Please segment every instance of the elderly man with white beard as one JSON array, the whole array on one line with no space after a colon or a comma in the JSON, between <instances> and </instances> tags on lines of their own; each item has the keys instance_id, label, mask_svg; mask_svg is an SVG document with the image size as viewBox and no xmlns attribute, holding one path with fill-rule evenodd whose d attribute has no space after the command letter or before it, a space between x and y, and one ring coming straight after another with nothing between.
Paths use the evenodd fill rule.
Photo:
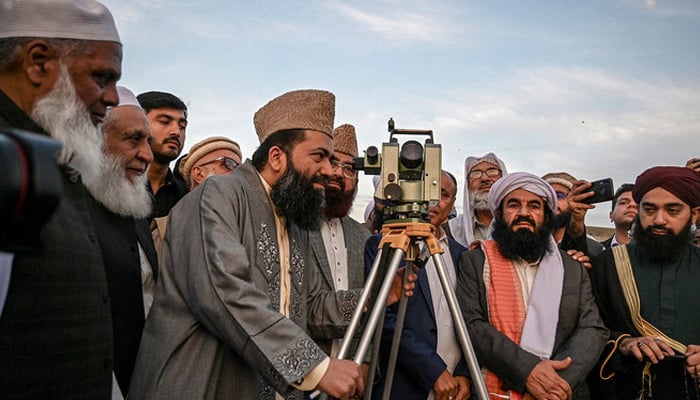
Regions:
<instances>
[{"instance_id":1,"label":"elderly man with white beard","mask_svg":"<svg viewBox=\"0 0 700 400\"><path fill-rule=\"evenodd\" d=\"M112 335L108 288L99 244L88 206L92 200L82 183L95 178L102 161L102 137L98 128L108 107L118 104L116 82L121 76L122 46L111 14L102 4L91 0L55 0L51 1L26 0L22 1L4 1L0 15L0 126L18 128L53 137L64 144L56 160L62 173L64 191L57 209L38 234L39 242L32 251L17 251L14 257L7 296L0 321L0 392L4 398L47 399L107 399L111 396L112 374Z\"/></svg>"},{"instance_id":2,"label":"elderly man with white beard","mask_svg":"<svg viewBox=\"0 0 700 400\"><path fill-rule=\"evenodd\" d=\"M483 240L487 238L489 226L493 218L489 208L487 199L491 186L507 172L505 164L493 153L488 153L480 157L470 156L465 161L465 189L463 199L463 207L462 214L450 220L442 226L448 236L455 240L464 247L468 247L474 240Z\"/></svg>"},{"instance_id":3,"label":"elderly man with white beard","mask_svg":"<svg viewBox=\"0 0 700 400\"><path fill-rule=\"evenodd\" d=\"M151 196L147 190L147 169L153 158L150 146L151 136L149 123L145 113L131 91L123 87L118 87L119 105L108 110L103 124L105 164L99 176L87 184L87 188L97 201L91 204L90 211L94 223L104 262L110 300L114 345L114 372L121 393L127 395L145 320L153 300L157 270L157 256L147 220L152 208Z\"/></svg>"}]
</instances>

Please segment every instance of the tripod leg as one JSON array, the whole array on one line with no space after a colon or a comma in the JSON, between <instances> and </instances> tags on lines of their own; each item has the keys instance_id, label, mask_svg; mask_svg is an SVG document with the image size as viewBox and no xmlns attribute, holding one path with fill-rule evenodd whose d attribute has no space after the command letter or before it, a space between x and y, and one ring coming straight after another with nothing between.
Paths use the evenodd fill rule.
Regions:
<instances>
[{"instance_id":1,"label":"tripod leg","mask_svg":"<svg viewBox=\"0 0 700 400\"><path fill-rule=\"evenodd\" d=\"M354 311L350 322L341 343L337 357L339 359L345 359L350 348L353 338L360 326L363 314L363 310L369 300L372 293L372 289L379 274L379 269L380 261L382 258L382 249L379 249L373 264L366 279L365 284L358 305Z\"/></svg>"},{"instance_id":2,"label":"tripod leg","mask_svg":"<svg viewBox=\"0 0 700 400\"><path fill-rule=\"evenodd\" d=\"M387 365L386 374L383 391L382 399L387 400L390 398L397 357L406 314L408 299L403 292L399 303L396 317L395 326L390 353ZM404 286L408 281L408 277L411 272L413 264L412 262L408 262L404 273L403 280ZM378 348L382 336L379 334L380 340L374 342Z\"/></svg>"},{"instance_id":3,"label":"tripod leg","mask_svg":"<svg viewBox=\"0 0 700 400\"><path fill-rule=\"evenodd\" d=\"M432 255L432 258L440 279L441 286L454 322L455 332L462 348L464 357L470 372L475 390L477 395L480 400L489 400L488 394L470 338L460 309L457 303L454 290L447 276L445 264L441 254L437 253Z\"/></svg>"},{"instance_id":4,"label":"tripod leg","mask_svg":"<svg viewBox=\"0 0 700 400\"><path fill-rule=\"evenodd\" d=\"M371 356L368 377L366 385L364 400L371 400L372 396L372 390L374 386L375 374L377 370L377 366L379 362L379 357L380 343L383 329L383 325L379 325L375 330L374 337L372 342L374 345ZM384 320L384 312L380 320Z\"/></svg>"},{"instance_id":5,"label":"tripod leg","mask_svg":"<svg viewBox=\"0 0 700 400\"><path fill-rule=\"evenodd\" d=\"M371 337L377 326L383 314L387 299L393 283L394 277L400 263L404 256L404 251L400 249L396 249L393 254L383 282L372 309L364 332L361 338L354 360L358 365L362 363L365 355L370 345Z\"/></svg>"},{"instance_id":6,"label":"tripod leg","mask_svg":"<svg viewBox=\"0 0 700 400\"><path fill-rule=\"evenodd\" d=\"M376 372L379 359L379 345L383 329L383 325L378 325L374 333L374 337L372 341L374 344L370 360L369 370L366 387L364 398L366 400L370 400L372 397L372 392L374 387L375 373ZM391 244L384 243L382 249L384 250L382 254L378 254L373 265L373 273L377 273L384 276L388 273L389 261L392 254ZM379 287L375 286L371 288L373 298L377 298ZM384 320L384 312L379 320ZM375 264L379 259L379 265Z\"/></svg>"}]
</instances>

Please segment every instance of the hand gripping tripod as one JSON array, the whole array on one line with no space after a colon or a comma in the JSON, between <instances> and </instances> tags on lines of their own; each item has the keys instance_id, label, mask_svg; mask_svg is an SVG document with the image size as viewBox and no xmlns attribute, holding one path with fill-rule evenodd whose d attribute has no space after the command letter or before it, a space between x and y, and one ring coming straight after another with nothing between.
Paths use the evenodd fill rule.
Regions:
<instances>
[{"instance_id":1,"label":"hand gripping tripod","mask_svg":"<svg viewBox=\"0 0 700 400\"><path fill-rule=\"evenodd\" d=\"M411 263L415 261L419 250L419 242L424 241L438 273L442 289L454 322L455 331L469 369L477 397L481 400L488 400L488 395L462 314L457 304L454 290L449 282L444 261L442 257L443 250L435 236L435 227L426 222L411 222L384 224L382 230L382 238L379 251L367 278L358 306L355 310L340 347L338 355L338 359L344 359L349 351L352 339L360 326L363 314L372 295L376 300L369 313L368 319L353 360L358 364L362 363L370 344L371 334L375 336L375 346L370 371L374 371L376 364L380 337L387 297L390 291L395 275L403 258ZM406 310L407 297L402 293L387 371L384 399L388 399ZM371 398L371 387L374 374L370 372L365 398ZM377 289L374 284L381 272L385 274L381 286ZM412 269L406 268L404 282Z\"/></svg>"}]
</instances>

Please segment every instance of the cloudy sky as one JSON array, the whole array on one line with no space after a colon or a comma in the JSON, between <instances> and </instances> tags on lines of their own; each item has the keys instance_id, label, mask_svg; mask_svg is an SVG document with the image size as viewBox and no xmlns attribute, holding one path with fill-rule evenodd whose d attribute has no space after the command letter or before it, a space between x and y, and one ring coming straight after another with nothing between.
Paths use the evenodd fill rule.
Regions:
<instances>
[{"instance_id":1,"label":"cloudy sky","mask_svg":"<svg viewBox=\"0 0 700 400\"><path fill-rule=\"evenodd\" d=\"M486 1L446 0L417 1L411 0L350 1L332 0L277 1L205 0L102 0L114 13L124 46L123 76L120 83L138 93L149 90L169 91L181 97L190 107L190 121L185 149L208 136L225 135L239 142L247 158L258 145L252 121L253 113L267 101L286 91L303 88L327 89L336 94L336 125L351 123L357 127L360 149L388 140L386 121L393 116L398 129L433 129L436 142L443 145L443 165L461 180L457 204L461 204L465 157L495 152L511 171L528 171L539 175L563 170L585 180L612 177L616 185L630 181L651 165L682 165L700 152L700 2L692 0ZM372 191L370 178L363 175L353 215L360 217ZM609 226L608 203L589 213L589 225Z\"/></svg>"}]
</instances>

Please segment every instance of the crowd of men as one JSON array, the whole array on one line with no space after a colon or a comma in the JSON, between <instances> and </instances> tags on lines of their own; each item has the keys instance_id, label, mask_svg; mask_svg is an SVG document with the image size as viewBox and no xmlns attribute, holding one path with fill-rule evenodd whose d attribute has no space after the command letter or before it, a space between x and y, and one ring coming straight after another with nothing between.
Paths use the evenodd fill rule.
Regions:
<instances>
[{"instance_id":1,"label":"crowd of men","mask_svg":"<svg viewBox=\"0 0 700 400\"><path fill-rule=\"evenodd\" d=\"M700 157L679 166L653 166L614 192L610 214L615 234L599 243L588 234L585 222L591 183L561 171L539 176L526 172L507 172L505 162L492 153L465 159L464 183L442 170L439 201L432 203L423 218L443 254L446 278L456 294L460 315L451 314L438 269L429 256L419 269L398 270L393 279L377 349L377 367L336 358L341 340L354 313L369 309L359 302L366 277L383 242L382 221L391 217L379 186L364 225L350 217L360 179L351 162L359 153L354 125L335 125L335 96L326 90L306 89L284 93L260 107L252 118L260 145L247 160L235 140L220 135L205 138L184 154L188 117L187 104L171 93L153 90L137 95L117 83L121 75L122 46L111 12L96 0L15 0L0 5L0 128L17 128L62 144L54 159L64 187L57 207L28 242L0 243L0 399L305 399L314 391L338 399L387 396L394 399L466 399L475 396L474 384L482 382L492 399L700 399L700 303L693 295L700 281ZM461 318L468 329L482 375L473 377L454 326ZM393 334L400 327L402 331L393 377L387 377ZM458 184L464 184L463 214L453 216ZM399 316L399 300L407 296L405 318Z\"/></svg>"}]
</instances>

